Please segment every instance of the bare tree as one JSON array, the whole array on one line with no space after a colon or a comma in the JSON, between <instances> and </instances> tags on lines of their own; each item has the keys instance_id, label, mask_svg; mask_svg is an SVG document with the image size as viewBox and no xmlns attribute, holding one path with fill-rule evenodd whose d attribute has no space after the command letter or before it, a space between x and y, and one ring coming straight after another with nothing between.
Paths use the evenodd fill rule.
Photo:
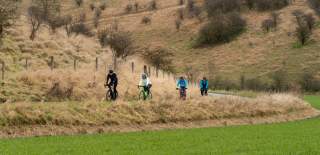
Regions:
<instances>
[{"instance_id":1,"label":"bare tree","mask_svg":"<svg viewBox=\"0 0 320 155\"><path fill-rule=\"evenodd\" d=\"M34 40L36 36L37 31L39 30L41 25L43 22L43 15L44 15L42 11L38 7L34 6L30 6L32 7L29 7L28 11L29 19L31 27L31 33L29 38L32 40Z\"/></svg>"},{"instance_id":2,"label":"bare tree","mask_svg":"<svg viewBox=\"0 0 320 155\"><path fill-rule=\"evenodd\" d=\"M0 0L0 39L1 39L4 33L5 29L13 24L14 20L17 16L17 11L18 5L20 1L1 0Z\"/></svg>"},{"instance_id":3,"label":"bare tree","mask_svg":"<svg viewBox=\"0 0 320 155\"><path fill-rule=\"evenodd\" d=\"M115 31L110 29L104 29L98 33L98 37L100 44L102 47L106 47L108 46L111 48L113 57L113 66L116 71L117 67L117 60L118 58L125 59L128 55L132 54L134 50L133 45L133 41L132 41L130 33L126 32L119 31Z\"/></svg>"},{"instance_id":4,"label":"bare tree","mask_svg":"<svg viewBox=\"0 0 320 155\"><path fill-rule=\"evenodd\" d=\"M60 0L33 0L32 3L32 5L37 7L41 10L43 14L42 17L44 21L48 21L50 17L55 17L60 13L61 5Z\"/></svg>"}]
</instances>

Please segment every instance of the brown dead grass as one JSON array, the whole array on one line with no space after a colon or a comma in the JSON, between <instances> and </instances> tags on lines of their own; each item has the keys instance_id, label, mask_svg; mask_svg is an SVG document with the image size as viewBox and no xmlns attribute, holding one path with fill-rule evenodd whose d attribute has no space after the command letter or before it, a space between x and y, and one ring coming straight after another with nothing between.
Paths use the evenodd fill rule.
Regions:
<instances>
[{"instance_id":1,"label":"brown dead grass","mask_svg":"<svg viewBox=\"0 0 320 155\"><path fill-rule=\"evenodd\" d=\"M238 97L200 98L181 101L174 99L171 95L163 96L161 100L155 100L148 102L128 102L118 101L112 104L92 102L70 103L53 103L49 104L39 103L21 103L0 105L0 124L1 128L0 133L0 137L62 134L61 129L66 129L65 134L100 132L116 130L123 131L133 131L137 130L178 127L182 128L184 123L186 127L195 127L198 121L200 127L205 126L203 122L212 122L207 126L233 125L240 124L269 123L303 119L313 117L320 113L312 108L309 104L298 98L284 94L276 94L268 96L262 96L255 99L246 99Z\"/></svg>"}]
</instances>

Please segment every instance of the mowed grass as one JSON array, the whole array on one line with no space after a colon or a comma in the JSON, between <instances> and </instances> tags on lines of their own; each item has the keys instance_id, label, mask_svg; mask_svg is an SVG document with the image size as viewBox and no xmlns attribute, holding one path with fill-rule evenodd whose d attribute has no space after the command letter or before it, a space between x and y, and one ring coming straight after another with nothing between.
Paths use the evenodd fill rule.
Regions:
<instances>
[{"instance_id":1,"label":"mowed grass","mask_svg":"<svg viewBox=\"0 0 320 155\"><path fill-rule=\"evenodd\" d=\"M320 119L316 118L307 120L280 124L241 126L214 128L192 129L144 132L117 134L92 135L70 136L41 137L29 138L5 139L0 140L0 154L15 154L29 154L33 155L63 154L130 154L145 155L154 154L168 155L187 154L214 154L249 155L265 154L290 155L315 155L320 154ZM320 108L320 96L306 96L305 99L315 107Z\"/></svg>"}]
</instances>

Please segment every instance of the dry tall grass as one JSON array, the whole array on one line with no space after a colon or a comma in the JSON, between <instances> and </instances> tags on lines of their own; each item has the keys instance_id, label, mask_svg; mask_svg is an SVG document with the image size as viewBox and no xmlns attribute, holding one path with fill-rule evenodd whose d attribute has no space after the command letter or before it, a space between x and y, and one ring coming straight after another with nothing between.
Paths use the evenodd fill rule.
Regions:
<instances>
[{"instance_id":1,"label":"dry tall grass","mask_svg":"<svg viewBox=\"0 0 320 155\"><path fill-rule=\"evenodd\" d=\"M267 96L262 96L255 99L246 99L238 97L199 98L186 101L179 101L175 99L169 93L160 100L145 102L127 102L119 101L114 104L109 104L93 102L44 104L40 103L35 104L29 103L5 104L0 106L0 125L3 129L7 128L8 130L0 130L0 135L5 135L16 131L8 129L11 127L18 128L40 127L47 128L57 127L55 128L75 128L83 126L98 127L123 127L151 125L202 121L209 120L215 120L250 119L247 123L251 124L260 119L270 122L275 122L291 120L303 119L315 116L320 113L315 110L308 104L302 100L293 96L284 94L279 94ZM41 131L33 131L32 135ZM232 121L227 124L237 123ZM54 130L49 134L55 134ZM210 124L213 126L216 124Z\"/></svg>"}]
</instances>

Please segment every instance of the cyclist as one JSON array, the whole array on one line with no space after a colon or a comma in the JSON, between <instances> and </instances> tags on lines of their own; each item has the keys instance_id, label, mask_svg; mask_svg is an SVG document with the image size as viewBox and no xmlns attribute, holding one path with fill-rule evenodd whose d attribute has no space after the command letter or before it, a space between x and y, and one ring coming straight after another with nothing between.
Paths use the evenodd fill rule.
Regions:
<instances>
[{"instance_id":1,"label":"cyclist","mask_svg":"<svg viewBox=\"0 0 320 155\"><path fill-rule=\"evenodd\" d=\"M186 97L186 91L188 88L188 82L182 75L177 82L177 90L180 90L180 97L184 99L185 101Z\"/></svg>"},{"instance_id":2,"label":"cyclist","mask_svg":"<svg viewBox=\"0 0 320 155\"><path fill-rule=\"evenodd\" d=\"M116 94L117 94L117 90L118 80L117 75L113 70L109 70L109 74L108 72L106 79L106 83L105 86L108 86L109 90L111 90ZM111 88L113 85L113 91Z\"/></svg>"},{"instance_id":3,"label":"cyclist","mask_svg":"<svg viewBox=\"0 0 320 155\"><path fill-rule=\"evenodd\" d=\"M200 85L199 83L200 87L201 95L203 96L207 96L208 94L209 83L206 77L203 77L202 81L201 79L200 81Z\"/></svg>"},{"instance_id":4,"label":"cyclist","mask_svg":"<svg viewBox=\"0 0 320 155\"><path fill-rule=\"evenodd\" d=\"M143 87L144 91L147 92L147 96L148 95L150 94L150 90L152 86L152 84L150 78L146 75L148 74L143 73L141 76L141 77L138 87Z\"/></svg>"}]
</instances>

